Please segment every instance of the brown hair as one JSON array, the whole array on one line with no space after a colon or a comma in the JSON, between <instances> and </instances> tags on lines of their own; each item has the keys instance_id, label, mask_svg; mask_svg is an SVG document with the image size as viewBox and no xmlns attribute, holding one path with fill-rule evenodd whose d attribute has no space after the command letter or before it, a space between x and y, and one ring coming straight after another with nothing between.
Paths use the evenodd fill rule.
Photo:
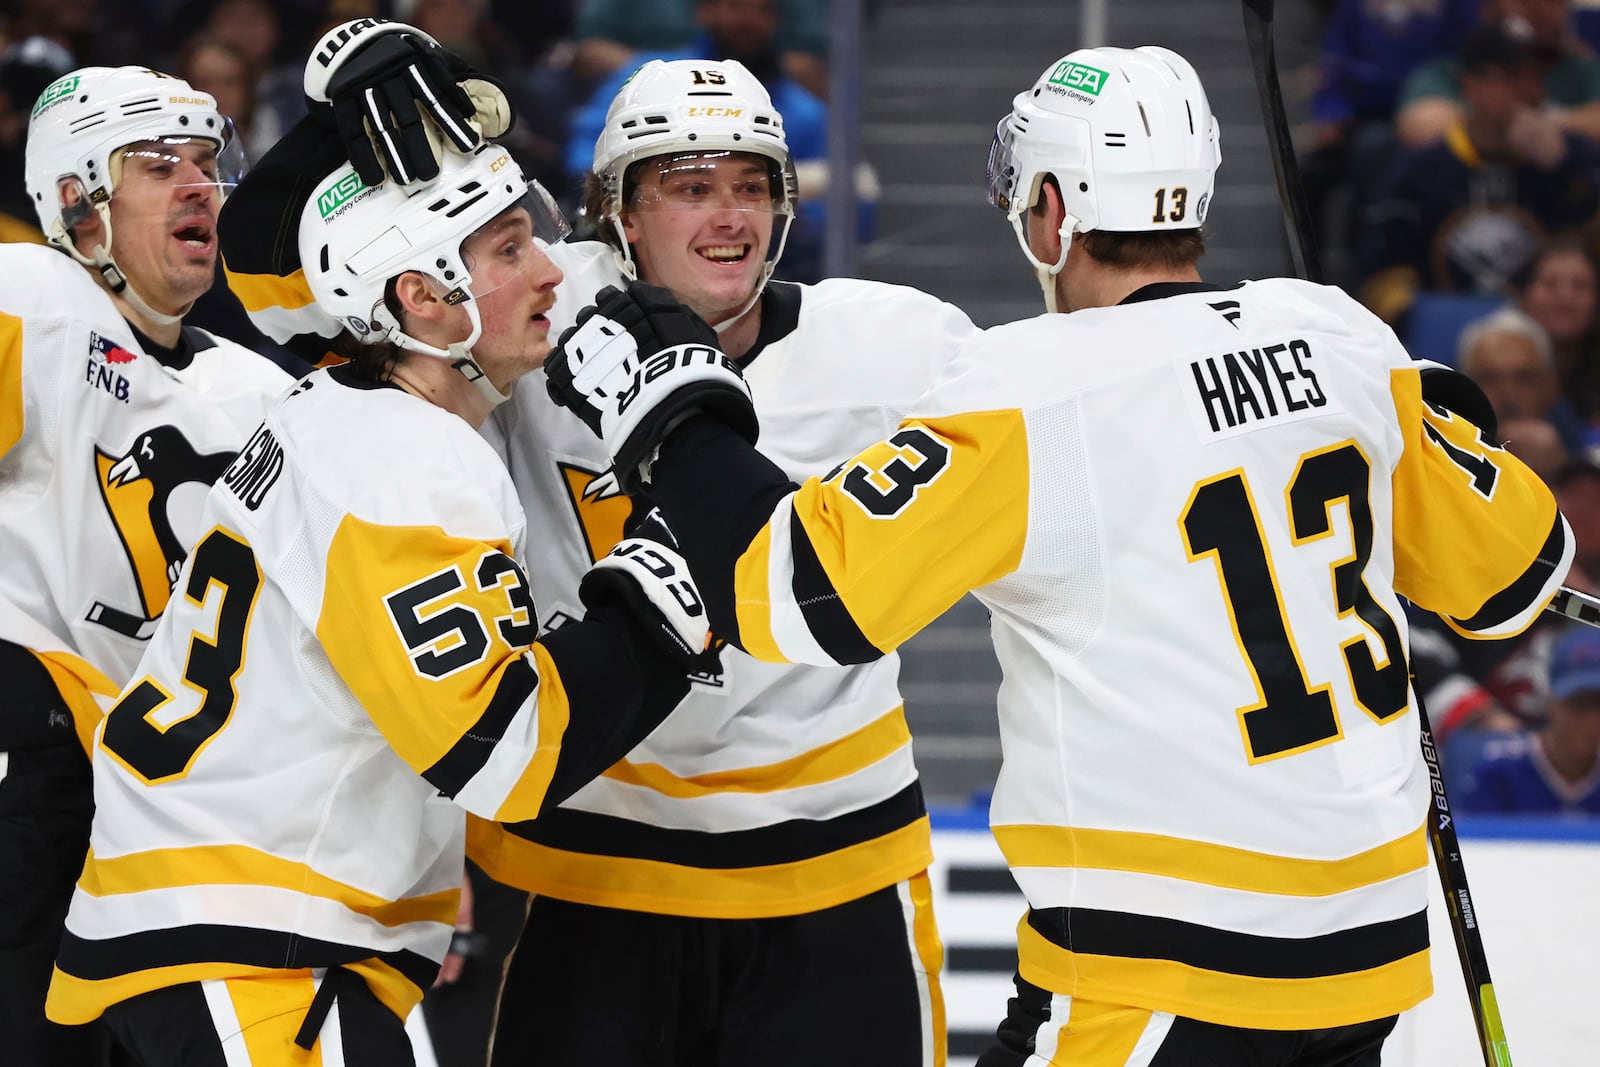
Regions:
<instances>
[{"instance_id":1,"label":"brown hair","mask_svg":"<svg viewBox=\"0 0 1600 1067\"><path fill-rule=\"evenodd\" d=\"M613 226L606 224L605 213L608 201L608 197L604 181L591 170L586 174L581 202L581 213L595 229L595 238L617 249L621 248L621 238Z\"/></svg>"},{"instance_id":2,"label":"brown hair","mask_svg":"<svg viewBox=\"0 0 1600 1067\"><path fill-rule=\"evenodd\" d=\"M392 342L364 343L346 330L342 330L329 344L330 351L348 361L360 378L378 382L387 381L395 368L405 356L405 351ZM403 309L397 297L396 278L391 278L385 286L384 301L386 307L396 320L404 324Z\"/></svg>"},{"instance_id":3,"label":"brown hair","mask_svg":"<svg viewBox=\"0 0 1600 1067\"><path fill-rule=\"evenodd\" d=\"M1084 249L1093 259L1112 267L1126 269L1153 267L1176 269L1194 264L1205 252L1204 230L1197 228L1188 230L1127 232L1093 231L1084 234Z\"/></svg>"}]
</instances>

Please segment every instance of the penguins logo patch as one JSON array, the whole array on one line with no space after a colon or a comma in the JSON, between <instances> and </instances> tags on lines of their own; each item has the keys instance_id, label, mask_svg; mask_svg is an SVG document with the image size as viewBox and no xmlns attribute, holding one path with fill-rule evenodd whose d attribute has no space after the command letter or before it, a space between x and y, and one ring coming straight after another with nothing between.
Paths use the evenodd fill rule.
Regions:
<instances>
[{"instance_id":1,"label":"penguins logo patch","mask_svg":"<svg viewBox=\"0 0 1600 1067\"><path fill-rule=\"evenodd\" d=\"M87 620L129 637L148 641L168 601L188 551L174 531L168 508L171 495L179 487L190 483L213 484L237 455L231 451L201 454L175 426L163 425L141 433L125 454L117 456L95 448L96 479L107 513L117 531L133 574L140 604L120 607L97 600L86 615Z\"/></svg>"}]
</instances>

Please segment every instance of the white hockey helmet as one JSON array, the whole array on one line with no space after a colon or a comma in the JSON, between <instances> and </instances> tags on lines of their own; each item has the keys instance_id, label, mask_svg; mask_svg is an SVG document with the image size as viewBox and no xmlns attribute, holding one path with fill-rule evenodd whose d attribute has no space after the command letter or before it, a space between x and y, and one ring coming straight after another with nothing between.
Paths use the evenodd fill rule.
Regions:
<instances>
[{"instance_id":1,"label":"white hockey helmet","mask_svg":"<svg viewBox=\"0 0 1600 1067\"><path fill-rule=\"evenodd\" d=\"M213 97L190 86L186 81L141 66L80 68L49 84L33 104L25 153L25 183L47 241L86 265L99 270L111 287L157 321L172 322L179 318L153 311L128 284L113 258L109 204L122 171L120 150L138 142L186 143L195 139L212 143L218 154L218 196L223 196L243 171L243 151L233 137L231 122L219 113ZM87 218L91 210L100 214L105 240L86 257L76 249L69 229ZM65 181L81 185L81 200L64 208L60 190Z\"/></svg>"},{"instance_id":2,"label":"white hockey helmet","mask_svg":"<svg viewBox=\"0 0 1600 1067\"><path fill-rule=\"evenodd\" d=\"M753 302L780 259L795 212L797 183L780 113L773 107L769 92L739 61L683 60L652 60L642 65L623 85L610 104L602 131L596 142L592 167L605 189L604 216L618 236L620 266L630 279L637 274L619 216L632 190L628 186L628 168L635 163L655 157L727 152L754 153L772 161L773 210L784 219Z\"/></svg>"},{"instance_id":3,"label":"white hockey helmet","mask_svg":"<svg viewBox=\"0 0 1600 1067\"><path fill-rule=\"evenodd\" d=\"M365 186L349 164L336 169L315 188L302 213L299 232L300 261L312 294L354 337L366 344L391 343L405 349L447 359L495 403L504 399L470 355L483 330L476 300L520 276L544 250L571 232L555 201L539 183L530 181L504 147L486 141L471 153L443 152L439 177L425 184ZM468 337L441 349L409 335L384 299L390 281L409 270L431 277L446 303L464 305L472 326ZM490 276L481 264L477 273L463 254L463 245L476 231L519 204L527 209L532 221L532 246L520 250L515 263Z\"/></svg>"},{"instance_id":4,"label":"white hockey helmet","mask_svg":"<svg viewBox=\"0 0 1600 1067\"><path fill-rule=\"evenodd\" d=\"M1195 70L1183 57L1165 48L1150 46L1133 49L1110 48L1080 49L1055 62L1028 90L1014 97L1012 110L998 125L988 164L989 201L1006 212L1025 254L1036 267L1049 302L1053 295L1053 277L1064 265L1072 231L1141 232L1199 228L1205 220L1213 193L1215 172L1221 161L1219 128ZM1061 258L1054 265L1039 263L1027 246L1022 216L1037 200L1045 176L1054 175L1067 213Z\"/></svg>"}]
</instances>

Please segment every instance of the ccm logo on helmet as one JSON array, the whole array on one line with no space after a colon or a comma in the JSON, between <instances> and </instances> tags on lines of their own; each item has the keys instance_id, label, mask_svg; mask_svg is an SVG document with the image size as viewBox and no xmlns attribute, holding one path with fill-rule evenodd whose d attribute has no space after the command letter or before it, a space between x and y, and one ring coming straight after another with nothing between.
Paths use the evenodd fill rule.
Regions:
<instances>
[{"instance_id":1,"label":"ccm logo on helmet","mask_svg":"<svg viewBox=\"0 0 1600 1067\"><path fill-rule=\"evenodd\" d=\"M685 110L686 117L704 117L709 118L713 117L734 118L742 116L743 108L711 107L690 107Z\"/></svg>"},{"instance_id":2,"label":"ccm logo on helmet","mask_svg":"<svg viewBox=\"0 0 1600 1067\"><path fill-rule=\"evenodd\" d=\"M491 174L497 172L511 161L509 155L502 155L490 162L489 166Z\"/></svg>"}]
</instances>

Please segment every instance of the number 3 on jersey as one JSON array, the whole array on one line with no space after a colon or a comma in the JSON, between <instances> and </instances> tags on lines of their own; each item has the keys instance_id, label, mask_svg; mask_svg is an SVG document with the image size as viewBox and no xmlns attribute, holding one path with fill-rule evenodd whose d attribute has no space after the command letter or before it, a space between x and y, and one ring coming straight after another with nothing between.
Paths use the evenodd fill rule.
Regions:
<instances>
[{"instance_id":1,"label":"number 3 on jersey","mask_svg":"<svg viewBox=\"0 0 1600 1067\"><path fill-rule=\"evenodd\" d=\"M1179 521L1191 563L1209 558L1215 563L1240 649L1257 685L1258 701L1238 710L1251 763L1303 751L1343 736L1328 683L1312 687L1292 634L1255 499L1241 469L1196 485ZM1287 492L1291 536L1297 547L1332 535L1331 508L1341 500L1347 505L1352 553L1332 566L1331 575L1338 617L1356 616L1381 642L1385 661L1380 667L1365 636L1359 634L1340 645L1357 704L1375 721L1384 722L1408 707L1408 674L1397 624L1373 596L1362 577L1373 546L1374 526L1370 502L1370 462L1353 440L1301 456Z\"/></svg>"},{"instance_id":2,"label":"number 3 on jersey","mask_svg":"<svg viewBox=\"0 0 1600 1067\"><path fill-rule=\"evenodd\" d=\"M201 541L192 554L181 607L176 600L167 609L204 611L216 588L215 626L197 625L191 634L183 676L184 686L202 696L197 710L181 715L186 704L168 709L176 697L148 675L128 691L109 712L100 745L148 785L186 776L202 748L227 725L236 701L235 680L243 665L249 621L262 584L262 574L251 547L227 531L216 527Z\"/></svg>"}]
</instances>

